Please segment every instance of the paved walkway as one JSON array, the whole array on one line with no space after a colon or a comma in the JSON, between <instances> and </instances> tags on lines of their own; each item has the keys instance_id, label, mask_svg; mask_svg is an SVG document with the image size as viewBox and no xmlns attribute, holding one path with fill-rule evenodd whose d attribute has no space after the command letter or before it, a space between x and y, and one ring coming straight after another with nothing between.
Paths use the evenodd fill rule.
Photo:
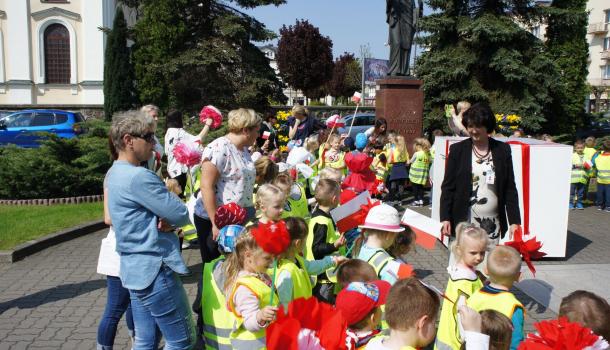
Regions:
<instances>
[{"instance_id":1,"label":"paved walkway","mask_svg":"<svg viewBox=\"0 0 610 350\"><path fill-rule=\"evenodd\" d=\"M0 349L94 349L98 322L103 312L106 298L104 277L95 273L100 243L107 231L100 231L48 249L11 265L0 265ZM538 280L548 279L554 288L555 296L546 299L536 294L537 301L517 289L516 293L527 309L526 330L531 331L533 322L556 317L554 303L566 294L577 288L596 287L575 282L578 276L607 282L610 278L610 233L610 214L591 209L571 213L568 240L568 258L539 262ZM447 249L438 246L430 252L419 247L411 260L421 278L443 289L447 280L446 269ZM192 301L196 292L196 278L202 272L198 250L191 249L184 252L184 256L193 273L193 277L185 278L183 282ZM129 349L129 340L123 322L117 335L115 349ZM601 289L595 291L610 299L609 288ZM589 272L586 276L583 271Z\"/></svg>"}]
</instances>

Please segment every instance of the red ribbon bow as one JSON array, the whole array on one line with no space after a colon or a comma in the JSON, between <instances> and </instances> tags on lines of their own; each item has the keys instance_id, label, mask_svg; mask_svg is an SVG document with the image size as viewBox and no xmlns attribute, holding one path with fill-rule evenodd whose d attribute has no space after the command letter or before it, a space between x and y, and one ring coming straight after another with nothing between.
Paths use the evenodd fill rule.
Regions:
<instances>
[{"instance_id":1,"label":"red ribbon bow","mask_svg":"<svg viewBox=\"0 0 610 350\"><path fill-rule=\"evenodd\" d=\"M584 327L577 323L571 323L564 317L557 320L543 321L534 324L539 334L528 334L527 339L520 344L518 350L581 350L587 347L594 345L600 338L591 331L591 329Z\"/></svg>"},{"instance_id":2,"label":"red ribbon bow","mask_svg":"<svg viewBox=\"0 0 610 350\"><path fill-rule=\"evenodd\" d=\"M539 259L545 256L547 254L539 251L542 247L542 242L537 241L535 237L532 238L526 241L523 240L523 232L520 226L514 231L514 237L513 241L507 242L504 245L512 247L516 249L520 253L527 265L530 270L534 276L536 271L531 259Z\"/></svg>"},{"instance_id":3,"label":"red ribbon bow","mask_svg":"<svg viewBox=\"0 0 610 350\"><path fill-rule=\"evenodd\" d=\"M276 222L270 221L267 223L259 223L257 227L251 229L251 232L258 245L266 252L273 255L279 255L285 251L290 245L290 237L284 221L281 220Z\"/></svg>"}]
</instances>

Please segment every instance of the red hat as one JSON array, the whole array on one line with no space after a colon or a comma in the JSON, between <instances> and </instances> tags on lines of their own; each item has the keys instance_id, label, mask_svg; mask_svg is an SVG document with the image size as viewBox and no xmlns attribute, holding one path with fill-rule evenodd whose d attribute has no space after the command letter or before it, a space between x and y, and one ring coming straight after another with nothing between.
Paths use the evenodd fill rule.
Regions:
<instances>
[{"instance_id":1,"label":"red hat","mask_svg":"<svg viewBox=\"0 0 610 350\"><path fill-rule=\"evenodd\" d=\"M335 304L337 309L341 311L349 326L353 325L363 320L365 316L371 312L375 308L385 304L387 296L391 287L390 283L380 280L369 282L352 282L345 288L338 293Z\"/></svg>"},{"instance_id":2,"label":"red hat","mask_svg":"<svg viewBox=\"0 0 610 350\"><path fill-rule=\"evenodd\" d=\"M221 229L226 226L231 225L242 225L246 218L247 213L245 209L235 203L228 203L217 208L214 218L214 222L217 228Z\"/></svg>"}]
</instances>

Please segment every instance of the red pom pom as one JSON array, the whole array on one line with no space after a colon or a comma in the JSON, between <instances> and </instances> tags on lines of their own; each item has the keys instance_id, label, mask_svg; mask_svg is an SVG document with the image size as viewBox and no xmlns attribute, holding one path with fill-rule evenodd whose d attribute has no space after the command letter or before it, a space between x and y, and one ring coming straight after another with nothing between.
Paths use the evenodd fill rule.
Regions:
<instances>
[{"instance_id":1,"label":"red pom pom","mask_svg":"<svg viewBox=\"0 0 610 350\"><path fill-rule=\"evenodd\" d=\"M199 115L201 124L202 123L206 123L204 122L208 119L212 119L212 123L210 127L212 129L217 129L222 123L222 113L215 107L211 105L207 106L203 107Z\"/></svg>"},{"instance_id":2,"label":"red pom pom","mask_svg":"<svg viewBox=\"0 0 610 350\"><path fill-rule=\"evenodd\" d=\"M290 245L290 237L284 221L281 220L277 222L259 223L257 227L251 230L253 236L259 246L266 252L273 255L279 255L285 251Z\"/></svg>"},{"instance_id":3,"label":"red pom pom","mask_svg":"<svg viewBox=\"0 0 610 350\"><path fill-rule=\"evenodd\" d=\"M520 344L518 350L581 350L592 346L598 342L600 337L596 335L588 328L584 327L577 323L570 323L564 316L558 320L544 321L533 324L538 331L538 334L528 334L527 339Z\"/></svg>"},{"instance_id":4,"label":"red pom pom","mask_svg":"<svg viewBox=\"0 0 610 350\"><path fill-rule=\"evenodd\" d=\"M177 162L183 165L190 167L197 165L201 162L202 152L199 147L193 144L187 144L180 142L174 147L173 151L173 155Z\"/></svg>"},{"instance_id":5,"label":"red pom pom","mask_svg":"<svg viewBox=\"0 0 610 350\"><path fill-rule=\"evenodd\" d=\"M539 259L547 255L539 250L542 248L542 242L537 241L535 237L530 239L526 241L523 240L523 232L520 226L515 232L513 241L507 242L504 245L513 247L520 253L527 265L530 270L534 276L536 271L534 266L531 259Z\"/></svg>"}]
</instances>

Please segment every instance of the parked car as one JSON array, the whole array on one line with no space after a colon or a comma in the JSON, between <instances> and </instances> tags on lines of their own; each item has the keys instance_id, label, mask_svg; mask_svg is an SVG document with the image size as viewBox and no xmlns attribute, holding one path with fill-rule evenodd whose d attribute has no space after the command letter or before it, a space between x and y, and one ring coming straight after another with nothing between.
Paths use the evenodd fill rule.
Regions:
<instances>
[{"instance_id":1,"label":"parked car","mask_svg":"<svg viewBox=\"0 0 610 350\"><path fill-rule=\"evenodd\" d=\"M354 120L352 129L348 136L354 137L359 133L363 133L367 130L375 125L375 114L371 113L359 113L355 115L356 120ZM338 129L340 134L348 133L354 114L348 115L343 118L345 121L345 127L340 128Z\"/></svg>"},{"instance_id":2,"label":"parked car","mask_svg":"<svg viewBox=\"0 0 610 350\"><path fill-rule=\"evenodd\" d=\"M72 138L84 133L83 127L79 124L85 121L82 113L58 110L23 110L11 114L0 119L0 145L13 144L23 147L39 147L40 141L45 137L39 132L47 132L52 133L64 138Z\"/></svg>"},{"instance_id":3,"label":"parked car","mask_svg":"<svg viewBox=\"0 0 610 350\"><path fill-rule=\"evenodd\" d=\"M597 138L608 136L610 136L610 119L606 118L599 121L592 121L588 127L581 129L577 130L576 135L576 139L583 139L590 136L593 136Z\"/></svg>"}]
</instances>

